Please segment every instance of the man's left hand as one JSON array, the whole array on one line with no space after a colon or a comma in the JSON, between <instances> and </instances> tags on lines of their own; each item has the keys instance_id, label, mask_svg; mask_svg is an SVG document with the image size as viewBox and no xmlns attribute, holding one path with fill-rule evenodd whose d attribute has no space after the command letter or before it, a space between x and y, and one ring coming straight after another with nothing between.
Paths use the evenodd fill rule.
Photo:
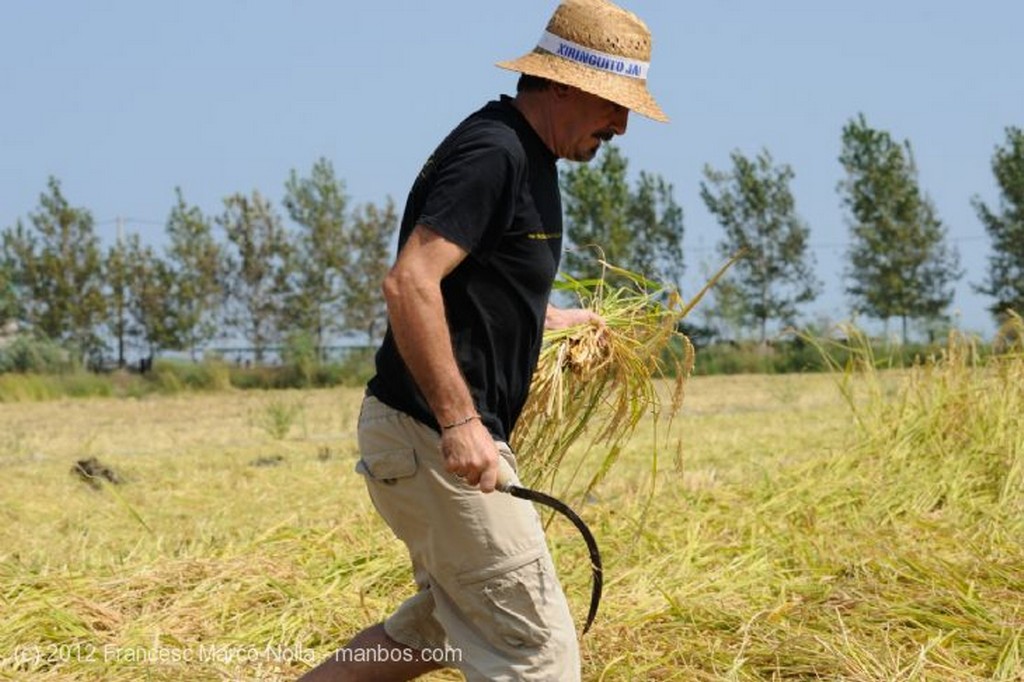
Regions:
<instances>
[{"instance_id":1,"label":"man's left hand","mask_svg":"<svg viewBox=\"0 0 1024 682\"><path fill-rule=\"evenodd\" d=\"M603 329L605 325L604 319L597 313L588 309L573 308L569 309L562 309L549 305L546 312L545 321L545 330L555 331L581 325L589 324Z\"/></svg>"}]
</instances>

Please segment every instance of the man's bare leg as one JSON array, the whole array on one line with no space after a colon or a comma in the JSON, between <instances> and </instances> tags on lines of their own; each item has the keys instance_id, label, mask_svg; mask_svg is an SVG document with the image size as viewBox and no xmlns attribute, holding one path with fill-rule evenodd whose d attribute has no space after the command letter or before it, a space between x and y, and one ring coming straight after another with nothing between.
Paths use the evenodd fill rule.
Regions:
<instances>
[{"instance_id":1,"label":"man's bare leg","mask_svg":"<svg viewBox=\"0 0 1024 682\"><path fill-rule=\"evenodd\" d=\"M361 631L344 647L301 678L298 682L405 682L443 666L433 662L422 661L418 651L395 641L387 635L382 624L378 624Z\"/></svg>"}]
</instances>

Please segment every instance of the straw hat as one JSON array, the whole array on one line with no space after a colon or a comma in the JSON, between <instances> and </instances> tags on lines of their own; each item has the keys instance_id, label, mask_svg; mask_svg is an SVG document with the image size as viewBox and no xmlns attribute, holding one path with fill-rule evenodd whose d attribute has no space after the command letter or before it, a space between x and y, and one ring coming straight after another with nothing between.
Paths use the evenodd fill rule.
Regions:
<instances>
[{"instance_id":1,"label":"straw hat","mask_svg":"<svg viewBox=\"0 0 1024 682\"><path fill-rule=\"evenodd\" d=\"M554 12L537 46L532 52L514 60L498 62L499 67L573 86L616 103L657 121L667 122L668 118L647 90L647 74L650 62L651 38L649 29L637 16L605 0L564 0Z\"/></svg>"}]
</instances>

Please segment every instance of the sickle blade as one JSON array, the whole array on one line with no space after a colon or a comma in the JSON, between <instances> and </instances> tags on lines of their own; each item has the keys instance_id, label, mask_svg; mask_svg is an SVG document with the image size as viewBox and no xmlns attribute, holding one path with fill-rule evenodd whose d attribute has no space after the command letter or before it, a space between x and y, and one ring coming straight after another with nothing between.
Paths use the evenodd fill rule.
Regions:
<instances>
[{"instance_id":1,"label":"sickle blade","mask_svg":"<svg viewBox=\"0 0 1024 682\"><path fill-rule=\"evenodd\" d=\"M518 498L545 505L557 511L569 519L581 533L587 545L592 566L592 589L590 605L585 625L582 632L586 635L596 615L602 595L603 583L603 571L601 559L596 540L586 523L567 505L558 499L544 493L515 485L510 485L507 489L508 493Z\"/></svg>"}]
</instances>

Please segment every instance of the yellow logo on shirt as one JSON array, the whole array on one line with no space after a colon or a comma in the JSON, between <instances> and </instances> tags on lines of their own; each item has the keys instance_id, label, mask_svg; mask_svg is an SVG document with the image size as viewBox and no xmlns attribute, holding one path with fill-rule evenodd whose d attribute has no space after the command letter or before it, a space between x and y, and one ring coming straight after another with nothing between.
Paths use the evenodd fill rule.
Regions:
<instances>
[{"instance_id":1,"label":"yellow logo on shirt","mask_svg":"<svg viewBox=\"0 0 1024 682\"><path fill-rule=\"evenodd\" d=\"M534 232L526 234L529 239L538 240L546 240L557 239L563 237L561 232L556 233L550 232Z\"/></svg>"}]
</instances>

